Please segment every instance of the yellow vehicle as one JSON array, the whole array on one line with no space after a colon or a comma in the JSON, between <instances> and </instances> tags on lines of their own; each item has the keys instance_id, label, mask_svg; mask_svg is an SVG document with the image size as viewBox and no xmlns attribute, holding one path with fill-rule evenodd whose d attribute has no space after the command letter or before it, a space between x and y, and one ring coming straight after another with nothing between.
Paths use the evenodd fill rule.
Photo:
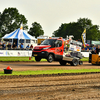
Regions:
<instances>
[{"instance_id":1,"label":"yellow vehicle","mask_svg":"<svg viewBox=\"0 0 100 100\"><path fill-rule=\"evenodd\" d=\"M96 54L89 54L89 63L92 63L93 65L97 64L96 65L100 64L100 55Z\"/></svg>"},{"instance_id":2,"label":"yellow vehicle","mask_svg":"<svg viewBox=\"0 0 100 100\"><path fill-rule=\"evenodd\" d=\"M39 45L46 39L48 39L48 36L40 36L38 37L37 38L37 45Z\"/></svg>"},{"instance_id":3,"label":"yellow vehicle","mask_svg":"<svg viewBox=\"0 0 100 100\"><path fill-rule=\"evenodd\" d=\"M96 65L100 64L100 46L98 44L96 47L96 50L92 51L89 55L89 63L92 63L92 65Z\"/></svg>"}]
</instances>

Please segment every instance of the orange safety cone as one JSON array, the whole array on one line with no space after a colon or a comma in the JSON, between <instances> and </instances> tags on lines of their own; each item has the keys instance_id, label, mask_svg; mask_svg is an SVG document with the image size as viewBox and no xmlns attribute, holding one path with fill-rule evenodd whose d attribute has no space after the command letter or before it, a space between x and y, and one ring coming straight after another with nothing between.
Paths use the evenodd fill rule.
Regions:
<instances>
[{"instance_id":1,"label":"orange safety cone","mask_svg":"<svg viewBox=\"0 0 100 100\"><path fill-rule=\"evenodd\" d=\"M29 57L29 60L31 60L31 57Z\"/></svg>"},{"instance_id":2,"label":"orange safety cone","mask_svg":"<svg viewBox=\"0 0 100 100\"><path fill-rule=\"evenodd\" d=\"M4 70L4 74L12 74L13 69L9 66L5 69Z\"/></svg>"},{"instance_id":3,"label":"orange safety cone","mask_svg":"<svg viewBox=\"0 0 100 100\"><path fill-rule=\"evenodd\" d=\"M10 70L11 70L13 69L9 66L5 69Z\"/></svg>"}]
</instances>

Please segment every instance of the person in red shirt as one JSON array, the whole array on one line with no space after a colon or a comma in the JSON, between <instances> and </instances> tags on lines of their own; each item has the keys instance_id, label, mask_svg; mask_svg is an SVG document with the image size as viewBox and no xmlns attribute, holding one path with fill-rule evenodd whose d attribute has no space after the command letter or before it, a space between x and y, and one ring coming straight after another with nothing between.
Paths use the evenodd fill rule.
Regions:
<instances>
[{"instance_id":1,"label":"person in red shirt","mask_svg":"<svg viewBox=\"0 0 100 100\"><path fill-rule=\"evenodd\" d=\"M33 49L33 45L31 43L30 49Z\"/></svg>"}]
</instances>

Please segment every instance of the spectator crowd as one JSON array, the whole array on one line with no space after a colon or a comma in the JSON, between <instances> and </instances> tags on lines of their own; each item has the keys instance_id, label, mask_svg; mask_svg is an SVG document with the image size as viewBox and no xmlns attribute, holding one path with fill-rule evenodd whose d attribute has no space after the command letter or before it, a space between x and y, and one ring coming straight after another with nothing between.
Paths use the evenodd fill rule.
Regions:
<instances>
[{"instance_id":1,"label":"spectator crowd","mask_svg":"<svg viewBox=\"0 0 100 100\"><path fill-rule=\"evenodd\" d=\"M25 48L23 44L22 42L17 48L17 44L16 46L15 41L13 44L9 43L4 43L6 42L2 43L0 41L0 50L32 50L33 49L33 45L31 44L29 47L29 43Z\"/></svg>"},{"instance_id":2,"label":"spectator crowd","mask_svg":"<svg viewBox=\"0 0 100 100\"><path fill-rule=\"evenodd\" d=\"M86 47L82 46L82 51L95 51L96 49L96 45L90 45L88 46L84 46Z\"/></svg>"}]
</instances>

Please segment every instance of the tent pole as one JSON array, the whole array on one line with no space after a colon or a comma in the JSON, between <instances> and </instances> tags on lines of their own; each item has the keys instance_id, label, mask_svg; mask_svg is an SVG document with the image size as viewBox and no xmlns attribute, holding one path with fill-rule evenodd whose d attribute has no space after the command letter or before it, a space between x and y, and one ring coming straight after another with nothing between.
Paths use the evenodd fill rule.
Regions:
<instances>
[{"instance_id":1,"label":"tent pole","mask_svg":"<svg viewBox=\"0 0 100 100\"><path fill-rule=\"evenodd\" d=\"M18 47L18 38L17 40L17 49Z\"/></svg>"},{"instance_id":2,"label":"tent pole","mask_svg":"<svg viewBox=\"0 0 100 100\"><path fill-rule=\"evenodd\" d=\"M12 40L12 47L13 45L13 38Z\"/></svg>"},{"instance_id":3,"label":"tent pole","mask_svg":"<svg viewBox=\"0 0 100 100\"><path fill-rule=\"evenodd\" d=\"M25 48L26 40L25 38L24 44L24 48Z\"/></svg>"}]
</instances>

